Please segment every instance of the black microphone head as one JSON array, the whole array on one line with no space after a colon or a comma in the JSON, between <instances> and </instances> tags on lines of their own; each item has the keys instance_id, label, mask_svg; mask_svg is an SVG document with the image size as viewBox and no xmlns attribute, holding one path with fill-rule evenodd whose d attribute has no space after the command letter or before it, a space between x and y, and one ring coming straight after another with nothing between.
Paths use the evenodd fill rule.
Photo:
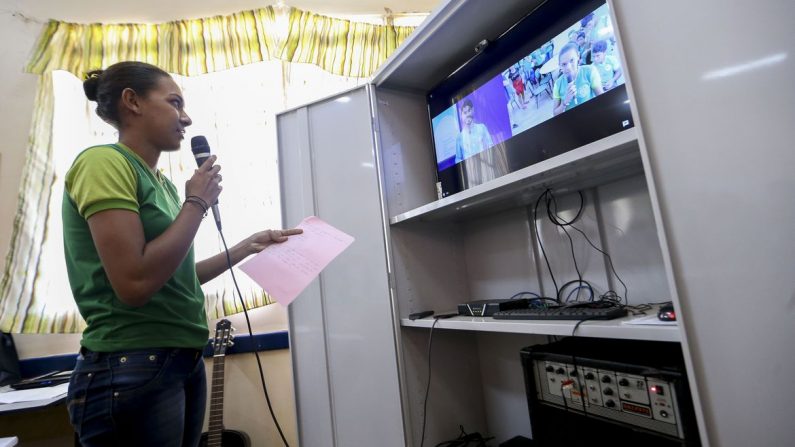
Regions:
<instances>
[{"instance_id":1,"label":"black microphone head","mask_svg":"<svg viewBox=\"0 0 795 447\"><path fill-rule=\"evenodd\" d=\"M191 149L197 162L197 165L201 166L208 157L209 159L211 152L207 139L203 136L199 135L191 138Z\"/></svg>"}]
</instances>

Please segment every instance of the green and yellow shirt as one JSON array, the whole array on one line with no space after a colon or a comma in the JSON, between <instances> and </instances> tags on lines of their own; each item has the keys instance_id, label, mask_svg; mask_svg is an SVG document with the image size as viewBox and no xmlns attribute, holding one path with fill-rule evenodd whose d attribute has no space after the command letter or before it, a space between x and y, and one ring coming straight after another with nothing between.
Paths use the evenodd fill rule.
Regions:
<instances>
[{"instance_id":1,"label":"green and yellow shirt","mask_svg":"<svg viewBox=\"0 0 795 447\"><path fill-rule=\"evenodd\" d=\"M147 304L137 307L126 305L116 296L101 262L86 220L95 214L108 209L125 209L139 214L147 243L156 238L170 226L180 211L181 203L177 190L169 180L153 170L133 151L119 143L88 148L79 155L66 175L62 208L65 257L71 289L79 310L87 324L81 344L92 351L105 352L144 348L167 347L204 348L209 335L202 291L196 274L193 247L171 277L152 297Z\"/></svg>"}]
</instances>

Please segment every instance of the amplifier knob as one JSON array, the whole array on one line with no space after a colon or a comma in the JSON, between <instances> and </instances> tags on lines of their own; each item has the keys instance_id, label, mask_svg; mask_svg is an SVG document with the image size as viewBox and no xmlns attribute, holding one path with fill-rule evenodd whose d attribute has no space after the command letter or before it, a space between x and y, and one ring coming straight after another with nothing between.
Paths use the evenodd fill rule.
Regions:
<instances>
[{"instance_id":1,"label":"amplifier knob","mask_svg":"<svg viewBox=\"0 0 795 447\"><path fill-rule=\"evenodd\" d=\"M603 375L605 376L602 376L601 381L603 383L610 383L611 381L611 377L607 375Z\"/></svg>"},{"instance_id":2,"label":"amplifier knob","mask_svg":"<svg viewBox=\"0 0 795 447\"><path fill-rule=\"evenodd\" d=\"M605 402L605 406L609 408L614 408L616 405L614 401L612 400L608 400Z\"/></svg>"},{"instance_id":3,"label":"amplifier knob","mask_svg":"<svg viewBox=\"0 0 795 447\"><path fill-rule=\"evenodd\" d=\"M584 377L585 377L586 380L592 380L596 377L595 376L594 374L589 372L590 373L586 373Z\"/></svg>"},{"instance_id":4,"label":"amplifier knob","mask_svg":"<svg viewBox=\"0 0 795 447\"><path fill-rule=\"evenodd\" d=\"M545 370L548 372L552 372L554 371L554 367L550 365L546 366Z\"/></svg>"},{"instance_id":5,"label":"amplifier knob","mask_svg":"<svg viewBox=\"0 0 795 447\"><path fill-rule=\"evenodd\" d=\"M623 378L620 380L619 381L619 385L622 386L627 386L629 385L629 381L627 379Z\"/></svg>"},{"instance_id":6,"label":"amplifier knob","mask_svg":"<svg viewBox=\"0 0 795 447\"><path fill-rule=\"evenodd\" d=\"M565 370L562 368L558 368L556 371L556 373L561 375L565 374Z\"/></svg>"},{"instance_id":7,"label":"amplifier knob","mask_svg":"<svg viewBox=\"0 0 795 447\"><path fill-rule=\"evenodd\" d=\"M661 410L659 414L660 414L660 416L664 418L668 418L669 416L668 412L664 410Z\"/></svg>"},{"instance_id":8,"label":"amplifier knob","mask_svg":"<svg viewBox=\"0 0 795 447\"><path fill-rule=\"evenodd\" d=\"M603 390L603 394L608 396L612 396L614 393L612 389L610 388L606 388Z\"/></svg>"}]
</instances>

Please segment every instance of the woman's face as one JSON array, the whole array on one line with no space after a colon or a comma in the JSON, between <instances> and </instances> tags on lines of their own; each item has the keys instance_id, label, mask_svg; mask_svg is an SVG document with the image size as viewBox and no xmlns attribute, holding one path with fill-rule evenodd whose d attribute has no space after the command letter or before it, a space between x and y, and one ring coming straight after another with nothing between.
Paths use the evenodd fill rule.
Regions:
<instances>
[{"instance_id":1,"label":"woman's face","mask_svg":"<svg viewBox=\"0 0 795 447\"><path fill-rule=\"evenodd\" d=\"M150 90L140 101L143 120L143 131L147 133L147 139L156 147L162 150L179 150L181 142L184 138L185 128L192 124L190 117L184 112L184 101L181 90L170 76L162 76L154 89Z\"/></svg>"}]
</instances>

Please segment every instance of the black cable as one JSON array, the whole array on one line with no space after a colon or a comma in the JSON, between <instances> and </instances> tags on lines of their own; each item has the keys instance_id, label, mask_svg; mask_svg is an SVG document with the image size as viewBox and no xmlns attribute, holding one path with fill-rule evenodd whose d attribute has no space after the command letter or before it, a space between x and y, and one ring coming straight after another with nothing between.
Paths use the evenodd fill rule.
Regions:
<instances>
[{"instance_id":1,"label":"black cable","mask_svg":"<svg viewBox=\"0 0 795 447\"><path fill-rule=\"evenodd\" d=\"M580 397L580 401L583 408L584 418L588 419L587 402L584 398L584 396L587 391L587 386L584 382L585 380L584 373L582 376L582 383L580 380L580 370L579 372L575 354L572 357L572 361L575 373L577 373L574 380L574 383L578 384L580 388L579 391Z\"/></svg>"},{"instance_id":2,"label":"black cable","mask_svg":"<svg viewBox=\"0 0 795 447\"><path fill-rule=\"evenodd\" d=\"M584 196L581 191L577 191L580 198L580 203L577 214L569 221L562 220L557 214L557 204L555 200L554 195L551 190L548 189L549 195L551 199L555 205L555 212L551 214L551 209L547 206L547 211L549 219L554 223L559 226L570 226L580 218L584 210Z\"/></svg>"},{"instance_id":3,"label":"black cable","mask_svg":"<svg viewBox=\"0 0 795 447\"><path fill-rule=\"evenodd\" d=\"M472 441L476 443L474 447L486 447L486 442L495 438L493 437L483 437L479 432L471 433L466 433L462 425L459 426L461 432L456 439L439 443L435 447L468 447Z\"/></svg>"},{"instance_id":4,"label":"black cable","mask_svg":"<svg viewBox=\"0 0 795 447\"><path fill-rule=\"evenodd\" d=\"M571 297L574 292L579 292L580 289L589 289L590 293L588 300L592 302L595 298L592 287L591 287L584 285L579 285L570 292L569 293L566 298L565 302L566 302L570 301ZM574 300L577 301L579 300Z\"/></svg>"},{"instance_id":5,"label":"black cable","mask_svg":"<svg viewBox=\"0 0 795 447\"><path fill-rule=\"evenodd\" d=\"M599 319L602 317L598 316L590 316L592 317L587 317L578 321L573 328L571 336L574 336L578 328L583 322L591 320Z\"/></svg>"},{"instance_id":6,"label":"black cable","mask_svg":"<svg viewBox=\"0 0 795 447\"><path fill-rule=\"evenodd\" d=\"M250 339L253 344L255 341L246 307L241 293L235 277L230 255L223 233L219 225L218 231L222 241L226 256L228 267L231 274L236 291L244 313ZM259 370L262 387L264 392L268 408L270 412L272 419L285 446L290 447L284 435L281 427L276 417L271 403L266 385L262 366L257 347L253 346L253 349Z\"/></svg>"},{"instance_id":7,"label":"black cable","mask_svg":"<svg viewBox=\"0 0 795 447\"><path fill-rule=\"evenodd\" d=\"M424 445L426 425L427 419L427 404L428 400L431 381L431 357L432 341L433 331L435 327L439 320L438 318L435 318L430 330L428 346L428 377L425 394L423 408L423 416L422 425L421 442L420 447Z\"/></svg>"},{"instance_id":8,"label":"black cable","mask_svg":"<svg viewBox=\"0 0 795 447\"><path fill-rule=\"evenodd\" d=\"M617 273L615 269L611 258L609 254L595 246L584 232L578 228L573 225L568 225L572 228L580 233L586 240L589 244L593 248L604 255L607 259L610 266L611 270L618 280L622 285L624 289L624 300L628 305L628 290L626 285Z\"/></svg>"},{"instance_id":9,"label":"black cable","mask_svg":"<svg viewBox=\"0 0 795 447\"><path fill-rule=\"evenodd\" d=\"M669 300L669 301L649 303L645 303L637 305L627 305L623 306L634 316L639 315L646 315L646 311L649 311L653 309L653 305L654 306L669 304L673 302Z\"/></svg>"},{"instance_id":10,"label":"black cable","mask_svg":"<svg viewBox=\"0 0 795 447\"><path fill-rule=\"evenodd\" d=\"M541 295L538 294L533 292L523 291L524 292L519 292L510 297L509 300L512 300L516 298L520 297L524 295L532 295L536 297L538 299L542 299Z\"/></svg>"},{"instance_id":11,"label":"black cable","mask_svg":"<svg viewBox=\"0 0 795 447\"><path fill-rule=\"evenodd\" d=\"M578 191L580 199L579 209L574 218L569 221L562 220L558 214L557 209L557 202L554 195L550 189L546 199L547 216L552 223L562 229L569 240L571 253L575 270L577 274L580 285L583 282L582 275L578 265L575 253L573 239L565 227L571 225L580 218L584 209L584 197L582 192ZM558 292L557 297L560 302L561 300L562 288ZM579 301L579 293L578 291L575 301ZM591 296L593 296L593 291L591 288ZM554 205L554 212L551 205Z\"/></svg>"},{"instance_id":12,"label":"black cable","mask_svg":"<svg viewBox=\"0 0 795 447\"><path fill-rule=\"evenodd\" d=\"M592 285L588 281L581 279L570 281L562 285L560 289L558 294L558 298L560 302L564 302L560 298L563 294L567 287L574 284L578 284L577 289L582 288L587 288L590 292L590 300L592 301L595 294ZM569 294L565 300L567 303L571 294L575 289Z\"/></svg>"},{"instance_id":13,"label":"black cable","mask_svg":"<svg viewBox=\"0 0 795 447\"><path fill-rule=\"evenodd\" d=\"M554 286L555 292L555 297L559 300L557 283L553 274L550 263L543 245L538 228L538 208L541 201L551 190L547 189L537 198L533 211L533 227L544 259L549 273L551 277Z\"/></svg>"}]
</instances>

